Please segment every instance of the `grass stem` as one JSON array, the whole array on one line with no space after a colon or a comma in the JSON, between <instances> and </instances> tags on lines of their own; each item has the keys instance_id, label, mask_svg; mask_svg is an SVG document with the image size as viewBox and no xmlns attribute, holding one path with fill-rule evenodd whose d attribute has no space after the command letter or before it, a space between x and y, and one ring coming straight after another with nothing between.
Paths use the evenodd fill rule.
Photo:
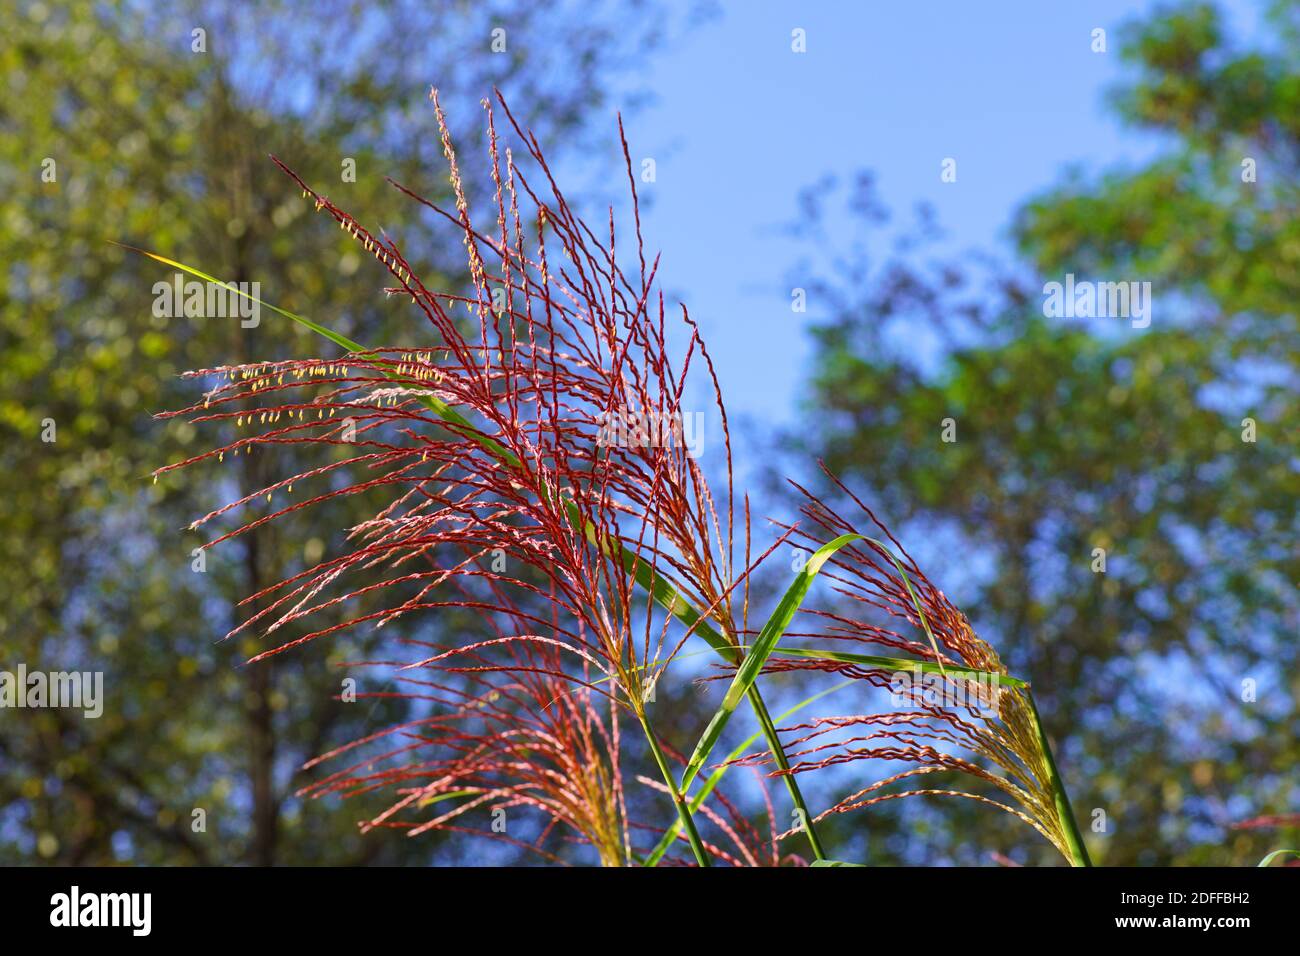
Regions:
<instances>
[{"instance_id":1,"label":"grass stem","mask_svg":"<svg viewBox=\"0 0 1300 956\"><path fill-rule=\"evenodd\" d=\"M1051 748L1030 688L1026 687L1025 690L1039 743L1046 760L1049 778L1053 791L1058 816L1062 823L1072 865L1078 867L1090 867L1092 864L1072 810L1068 795L1054 759Z\"/></svg>"},{"instance_id":2,"label":"grass stem","mask_svg":"<svg viewBox=\"0 0 1300 956\"><path fill-rule=\"evenodd\" d=\"M698 864L702 867L711 867L711 858L704 847L694 823L692 815L676 783L666 757L655 733L644 715L639 715L644 733L662 777L671 794L681 822Z\"/></svg>"},{"instance_id":3,"label":"grass stem","mask_svg":"<svg viewBox=\"0 0 1300 956\"><path fill-rule=\"evenodd\" d=\"M826 860L825 852L815 829L812 817L792 773L789 773L790 765L778 736L773 722L756 685L750 687L746 695L759 722L771 753L779 768L783 771L782 777L796 809L800 815L801 828L806 832L814 856L817 861Z\"/></svg>"}]
</instances>

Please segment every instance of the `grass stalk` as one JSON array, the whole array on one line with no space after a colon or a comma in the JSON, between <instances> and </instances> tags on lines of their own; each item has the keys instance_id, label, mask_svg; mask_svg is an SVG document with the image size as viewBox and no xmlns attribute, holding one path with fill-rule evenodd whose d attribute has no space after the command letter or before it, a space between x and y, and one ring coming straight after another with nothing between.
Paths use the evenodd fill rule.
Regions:
<instances>
[{"instance_id":1,"label":"grass stalk","mask_svg":"<svg viewBox=\"0 0 1300 956\"><path fill-rule=\"evenodd\" d=\"M775 726L755 683L745 694L759 722L771 753L779 768L784 772L782 776L795 807L799 811L801 828L807 835L815 860L822 861L826 859L825 851L816 831L811 813L796 782L793 774L789 773L790 765L777 735Z\"/></svg>"},{"instance_id":2,"label":"grass stalk","mask_svg":"<svg viewBox=\"0 0 1300 956\"><path fill-rule=\"evenodd\" d=\"M697 863L702 867L711 867L711 859L704 846L694 823L692 813L676 783L669 764L656 735L644 714L638 714L644 733L662 777L672 796L682 827L685 831Z\"/></svg>"},{"instance_id":3,"label":"grass stalk","mask_svg":"<svg viewBox=\"0 0 1300 956\"><path fill-rule=\"evenodd\" d=\"M1072 865L1078 867L1091 867L1092 864L1072 810L1067 791L1060 775L1031 690L1026 686L1025 691L1040 746L1046 761L1050 784L1053 790L1058 817L1062 823Z\"/></svg>"}]
</instances>

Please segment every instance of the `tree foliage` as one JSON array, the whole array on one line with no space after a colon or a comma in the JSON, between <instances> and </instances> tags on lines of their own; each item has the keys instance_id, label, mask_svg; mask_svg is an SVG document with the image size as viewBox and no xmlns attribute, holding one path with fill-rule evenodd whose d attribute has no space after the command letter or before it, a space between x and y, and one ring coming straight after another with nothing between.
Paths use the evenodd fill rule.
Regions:
<instances>
[{"instance_id":1,"label":"tree foliage","mask_svg":"<svg viewBox=\"0 0 1300 956\"><path fill-rule=\"evenodd\" d=\"M1088 834L1094 857L1105 864L1250 863L1266 850L1270 835L1233 830L1235 822L1296 807L1300 685L1297 681L1297 505L1300 500L1293 436L1298 407L1295 303L1300 295L1300 232L1294 213L1300 179L1299 36L1293 4L1273 7L1273 48L1243 49L1232 43L1214 6L1191 3L1130 25L1125 51L1135 75L1112 99L1126 123L1163 134L1167 149L1145 166L1075 174L1019 210L1015 231L1026 266L990 268L977 283L967 267L892 263L874 272L863 252L840 275L871 275L866 294L831 279L818 292L836 313L816 330L817 357L808 406L818 424L814 437L797 442L820 453L834 472L870 487L889 518L910 520L907 540L925 538L977 628L1002 649L1012 671L1032 680L1083 825L1101 821L1106 830ZM1156 295L1151 327L1135 330L1121 319L1045 319L1037 286L1067 274L1091 280L1151 281ZM984 861L991 849L1026 858L1010 832L993 840L958 840L957 860ZM918 349L914 329L938 329L938 347ZM944 808L953 833L970 833L969 821ZM1256 180L1243 181L1246 157L1255 160ZM944 441L942 422L951 419L956 441Z\"/></svg>"},{"instance_id":2,"label":"tree foliage","mask_svg":"<svg viewBox=\"0 0 1300 956\"><path fill-rule=\"evenodd\" d=\"M302 762L402 712L398 703L341 704L338 661L365 651L364 639L334 648L327 661L285 659L263 667L241 666L260 647L255 641L214 642L238 620L235 600L318 559L331 544L319 527L297 522L259 531L197 572L192 567L201 538L182 529L225 490L204 482L152 488L146 474L193 446L193 428L156 423L150 416L183 400L179 372L220 362L284 357L308 351L310 334L263 313L256 329L232 319L155 317L154 284L174 276L108 239L182 255L229 281L260 281L264 294L341 329L382 341L397 311L378 294L378 268L311 211L266 154L288 157L305 176L399 234L419 222L383 178L386 174L447 196L427 90L435 81L469 120L492 87L527 88L531 122L540 137L581 140L583 118L661 29L652 6L637 2L545 10L532 4L298 2L142 4L127 2L24 3L7 7L0 66L8 94L0 108L0 242L6 267L0 275L0 496L5 500L0 666L102 672L109 705L97 721L56 710L4 712L0 750L0 860L72 863L348 863L427 860L427 843L359 839L352 814L296 799ZM426 273L461 278L462 249L416 247ZM225 472L235 488L260 487L261 464L251 457ZM366 507L345 502L326 508L330 527L348 527ZM506 30L500 55L490 49L497 28ZM45 422L53 421L56 441L41 441Z\"/></svg>"}]
</instances>

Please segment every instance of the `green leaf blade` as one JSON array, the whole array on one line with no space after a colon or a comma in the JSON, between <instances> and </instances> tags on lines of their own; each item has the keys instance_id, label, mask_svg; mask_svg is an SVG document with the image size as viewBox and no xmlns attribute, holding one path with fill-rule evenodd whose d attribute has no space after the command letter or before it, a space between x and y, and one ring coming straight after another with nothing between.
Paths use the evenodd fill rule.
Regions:
<instances>
[{"instance_id":1,"label":"green leaf blade","mask_svg":"<svg viewBox=\"0 0 1300 956\"><path fill-rule=\"evenodd\" d=\"M690 786L710 754L734 711L756 680L762 668L789 626L810 588L813 580L827 560L838 550L856 540L864 540L862 535L844 534L819 548L796 576L762 630L757 640L741 662L720 706L711 719L691 756L681 782L683 793Z\"/></svg>"}]
</instances>

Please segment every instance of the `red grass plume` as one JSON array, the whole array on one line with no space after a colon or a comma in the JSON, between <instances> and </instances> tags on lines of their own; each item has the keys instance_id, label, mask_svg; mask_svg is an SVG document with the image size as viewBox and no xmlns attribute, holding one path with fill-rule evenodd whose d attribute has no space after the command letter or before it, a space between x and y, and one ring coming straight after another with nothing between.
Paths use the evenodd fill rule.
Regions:
<instances>
[{"instance_id":1,"label":"red grass plume","mask_svg":"<svg viewBox=\"0 0 1300 956\"><path fill-rule=\"evenodd\" d=\"M788 634L790 648L805 642L835 652L897 655L940 668L906 670L820 656L783 656L779 647L764 669L769 673L817 671L854 679L891 693L891 699L907 708L875 713L829 714L783 728L792 773L801 775L861 761L887 761L913 765L842 797L815 820L905 797L930 795L961 797L996 807L1029 824L1070 859L1068 830L1073 826L1057 803L1050 755L1042 738L1027 684L1010 677L994 648L977 636L966 616L928 579L902 545L859 498L827 471L829 479L866 519L855 525L818 497L795 484L804 499L804 526L790 529L811 551L842 534L879 535L871 541L854 543L839 550L821 573L850 607L841 613L805 608L803 617L817 622L813 629ZM898 783L953 772L1002 794L1002 799L951 786L893 789ZM766 763L768 755L756 754L743 759L750 764Z\"/></svg>"},{"instance_id":2,"label":"red grass plume","mask_svg":"<svg viewBox=\"0 0 1300 956\"><path fill-rule=\"evenodd\" d=\"M600 236L577 216L557 187L540 149L499 100L533 170L534 184L499 141L491 103L486 101L492 235L474 226L447 125L433 94L455 202L450 211L394 182L395 187L455 226L466 248L472 287L462 295L427 289L394 238L375 235L281 164L281 168L397 280L386 292L407 298L432 328L431 344L412 349L357 349L334 359L271 361L192 372L216 383L198 404L162 415L246 433L156 474L237 455L315 447L324 463L249 491L190 525L195 529L230 520L204 547L213 547L296 511L349 495L378 496L383 503L373 517L348 530L346 550L244 599L249 615L231 634L255 628L278 641L253 661L358 625L393 626L412 657L383 663L402 667L406 695L431 707L431 714L377 736L395 742L374 771L352 765L308 789L315 793L398 787L401 799L370 824L421 830L451 826L471 806L529 804L582 835L607 863L628 856L615 706L642 715L656 683L690 633L669 635L669 622L636 587L638 574L666 582L733 641L732 594L747 569L734 569L729 435L715 375L695 325L682 308L683 350L670 350L668 314L643 248L631 159L622 140L636 224L632 274L619 267L613 212ZM693 364L704 380L726 455L727 495L717 502L683 438L684 398ZM491 622L494 637L428 647L409 636L409 615L460 610ZM471 796L451 810L438 798ZM379 609L353 613L360 597ZM331 608L344 619L320 620Z\"/></svg>"}]
</instances>

